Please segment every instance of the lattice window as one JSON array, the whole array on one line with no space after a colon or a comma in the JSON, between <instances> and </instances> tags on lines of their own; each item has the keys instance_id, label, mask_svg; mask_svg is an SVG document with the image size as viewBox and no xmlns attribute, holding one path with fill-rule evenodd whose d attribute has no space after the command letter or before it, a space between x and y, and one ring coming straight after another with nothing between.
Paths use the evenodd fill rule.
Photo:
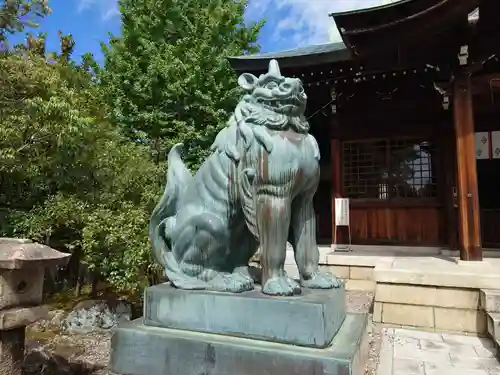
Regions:
<instances>
[{"instance_id":1,"label":"lattice window","mask_svg":"<svg viewBox=\"0 0 500 375\"><path fill-rule=\"evenodd\" d=\"M396 198L423 198L436 197L437 193L436 184L435 168L433 168L435 151L430 142L417 139L388 139L384 140L356 141L343 142L343 173L344 191L346 196L354 199L359 198L379 199L384 200Z\"/></svg>"}]
</instances>

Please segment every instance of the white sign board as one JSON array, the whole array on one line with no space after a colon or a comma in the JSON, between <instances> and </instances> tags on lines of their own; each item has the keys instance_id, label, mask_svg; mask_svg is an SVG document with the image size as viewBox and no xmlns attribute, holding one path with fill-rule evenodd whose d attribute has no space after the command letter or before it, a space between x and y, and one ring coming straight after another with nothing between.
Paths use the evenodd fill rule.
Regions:
<instances>
[{"instance_id":1,"label":"white sign board","mask_svg":"<svg viewBox=\"0 0 500 375\"><path fill-rule=\"evenodd\" d=\"M349 226L349 199L347 198L335 198L335 225L338 226Z\"/></svg>"},{"instance_id":2,"label":"white sign board","mask_svg":"<svg viewBox=\"0 0 500 375\"><path fill-rule=\"evenodd\" d=\"M500 159L500 131L492 131L491 134L491 144L492 154L492 158L496 159Z\"/></svg>"},{"instance_id":3,"label":"white sign board","mask_svg":"<svg viewBox=\"0 0 500 375\"><path fill-rule=\"evenodd\" d=\"M477 159L489 159L490 157L490 148L489 133L487 132L476 132L474 135L476 160Z\"/></svg>"}]
</instances>

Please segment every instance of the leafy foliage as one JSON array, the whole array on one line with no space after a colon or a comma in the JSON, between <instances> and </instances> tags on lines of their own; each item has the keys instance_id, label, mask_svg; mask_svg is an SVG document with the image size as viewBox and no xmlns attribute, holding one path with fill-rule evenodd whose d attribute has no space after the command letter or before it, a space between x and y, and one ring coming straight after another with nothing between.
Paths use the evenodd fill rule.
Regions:
<instances>
[{"instance_id":1,"label":"leafy foliage","mask_svg":"<svg viewBox=\"0 0 500 375\"><path fill-rule=\"evenodd\" d=\"M0 7L0 164L0 235L27 237L73 253L84 262L89 270L119 290L135 291L142 286L147 273L153 266L147 232L149 215L158 199L166 165L162 161L164 152L174 143L183 142L188 146L187 162L194 167L203 159L218 130L225 124L238 99L236 78L227 61L226 56L258 51L256 40L263 21L246 27L243 18L246 1L222 0L121 0L122 36L112 37L109 46L104 46L105 64L101 68L90 54L85 54L78 65L71 58L75 43L71 35L60 34L60 52L46 52L46 34L27 34L26 44L8 48L6 41L9 34L23 30L25 26L35 26L36 19L50 13L46 0L5 0Z\"/></svg>"},{"instance_id":2,"label":"leafy foliage","mask_svg":"<svg viewBox=\"0 0 500 375\"><path fill-rule=\"evenodd\" d=\"M155 188L158 184L158 169L152 161L146 148L131 141L123 136L118 128L106 119L108 111L93 80L92 71L69 61L71 47L60 54L45 58L39 43L34 50L15 51L0 59L0 85L3 89L0 94L0 189L0 205L7 208L6 224L1 228L5 235L27 236L55 247L81 252L85 262L90 270L106 278L118 288L138 288L142 281L143 272L150 264L147 224L149 214L157 198ZM71 46L70 40L61 38L61 44Z\"/></svg>"},{"instance_id":3,"label":"leafy foliage","mask_svg":"<svg viewBox=\"0 0 500 375\"><path fill-rule=\"evenodd\" d=\"M158 158L175 143L182 142L187 146L186 161L192 166L196 166L206 157L208 148L236 105L239 95L235 76L227 60L228 56L258 51L256 40L263 22L255 23L247 27L244 23L244 12L247 2L230 0L120 0L122 18L122 37L112 37L110 47L105 47L105 66L100 77L105 96L113 109L112 117L132 139L147 142L155 152Z\"/></svg>"},{"instance_id":4,"label":"leafy foliage","mask_svg":"<svg viewBox=\"0 0 500 375\"><path fill-rule=\"evenodd\" d=\"M4 0L0 6L0 43L5 42L9 34L22 31L26 26L31 27L37 27L36 19L44 16L50 13L50 9L48 6L47 0Z\"/></svg>"}]
</instances>

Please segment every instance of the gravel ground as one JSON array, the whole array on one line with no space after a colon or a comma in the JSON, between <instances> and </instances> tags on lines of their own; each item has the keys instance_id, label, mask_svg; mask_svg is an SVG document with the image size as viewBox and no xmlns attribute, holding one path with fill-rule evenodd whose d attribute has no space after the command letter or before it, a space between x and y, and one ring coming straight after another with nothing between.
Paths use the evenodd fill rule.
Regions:
<instances>
[{"instance_id":1,"label":"gravel ground","mask_svg":"<svg viewBox=\"0 0 500 375\"><path fill-rule=\"evenodd\" d=\"M375 323L372 323L372 328L369 334L369 349L368 358L365 369L365 375L375 375L376 373L379 360L379 356L381 341L381 327ZM347 308L348 312L369 313L369 322L372 322L372 305L374 294L370 292L362 292L352 291L347 293Z\"/></svg>"},{"instance_id":2,"label":"gravel ground","mask_svg":"<svg viewBox=\"0 0 500 375\"><path fill-rule=\"evenodd\" d=\"M60 375L113 375L107 368L109 357L110 342L111 332L102 332L86 334L71 334L55 333L51 336L45 332L34 332L28 333L26 356L26 375L37 375L41 374ZM371 310L373 298L373 293L361 292L347 292L347 308L349 312L368 313L371 322ZM380 342L380 327L374 325L370 334L369 354L366 366L365 375L375 375L379 358Z\"/></svg>"}]
</instances>

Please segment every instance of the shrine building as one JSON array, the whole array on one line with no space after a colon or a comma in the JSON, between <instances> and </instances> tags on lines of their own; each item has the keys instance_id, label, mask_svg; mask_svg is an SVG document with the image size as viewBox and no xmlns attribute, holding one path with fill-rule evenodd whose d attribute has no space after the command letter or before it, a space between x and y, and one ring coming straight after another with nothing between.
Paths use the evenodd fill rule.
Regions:
<instances>
[{"instance_id":1,"label":"shrine building","mask_svg":"<svg viewBox=\"0 0 500 375\"><path fill-rule=\"evenodd\" d=\"M335 198L349 198L352 241L353 245L367 245L437 247L460 251L461 260L481 260L485 249L500 249L500 190L495 183L500 183L500 25L497 19L496 0L404 0L388 5L356 11L330 14L340 33L343 42L323 44L279 52L229 58L236 73L251 72L257 75L266 72L270 58L278 60L283 75L297 77L303 81L308 97L307 117L321 150L321 181L315 199L319 242L332 245L335 230L338 242L347 243L346 228L335 226Z\"/></svg>"}]
</instances>

